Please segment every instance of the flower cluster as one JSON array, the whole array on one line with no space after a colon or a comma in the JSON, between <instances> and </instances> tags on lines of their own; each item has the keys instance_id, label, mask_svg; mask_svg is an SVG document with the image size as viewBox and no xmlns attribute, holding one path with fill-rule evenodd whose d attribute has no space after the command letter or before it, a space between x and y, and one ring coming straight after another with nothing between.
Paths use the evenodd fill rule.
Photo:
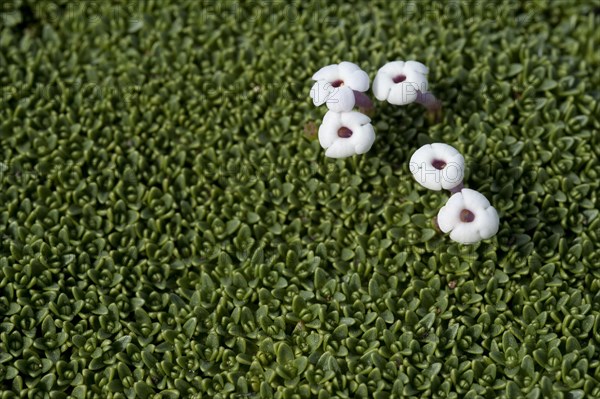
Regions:
<instances>
[{"instance_id":1,"label":"flower cluster","mask_svg":"<svg viewBox=\"0 0 600 399\"><path fill-rule=\"evenodd\" d=\"M325 116L318 133L319 141L322 147L326 149L326 156L333 158L343 158L358 154L363 154L370 150L375 140L375 133L369 117L357 111L351 111L356 106L369 109L372 105L370 100L364 93L369 89L370 83L367 73L354 63L348 62L342 62L337 65L329 65L322 68L311 77L316 81L311 90L310 94L314 104L318 106L326 104L329 110Z\"/></svg>"},{"instance_id":2,"label":"flower cluster","mask_svg":"<svg viewBox=\"0 0 600 399\"><path fill-rule=\"evenodd\" d=\"M475 243L491 237L497 233L499 226L499 220L497 212L483 195L476 191L464 188L463 182L465 163L464 157L452 146L440 142L420 147L410 159L410 170L413 176L420 184L429 189L439 191L443 189L451 191L452 196L445 206L439 211L437 222L439 228L457 242L468 244ZM356 106L367 109L372 108L372 103L364 93L369 89L369 76L358 66L350 61L326 66L315 73L312 78L315 82L311 89L310 95L316 107L325 103L329 110L325 116L318 132L319 142L326 151L325 155L334 158L343 158L368 152L374 143L375 133L369 117L352 109ZM418 61L394 61L388 63L379 69L373 83L373 93L377 99L395 105L405 105L415 102L422 104L431 112L438 112L442 105L429 90L427 76L429 69Z\"/></svg>"},{"instance_id":3,"label":"flower cluster","mask_svg":"<svg viewBox=\"0 0 600 399\"><path fill-rule=\"evenodd\" d=\"M410 162L410 170L414 178L423 186L429 189L438 191L444 189L449 190L452 195L446 204L439 211L437 221L439 228L445 233L450 233L450 237L455 241L466 244L472 244L491 237L495 235L499 228L499 218L496 210L482 194L474 190L464 188L463 182L465 162L463 156L454 148L444 143L434 143L420 148L412 156Z\"/></svg>"},{"instance_id":4,"label":"flower cluster","mask_svg":"<svg viewBox=\"0 0 600 399\"><path fill-rule=\"evenodd\" d=\"M353 110L356 107L367 110L372 108L372 102L365 94L370 84L368 74L353 63L344 61L339 64L324 66L311 77L315 81L309 94L315 106L326 104L329 110L324 119L319 130L319 142L326 151L326 156L334 158L342 158L365 153L371 148L375 140L375 133L369 117ZM428 67L416 61L392 61L380 68L374 80L373 93L378 100L385 101L395 105L405 105L415 102L422 104L430 111L438 111L442 105L428 90L429 86L427 81Z\"/></svg>"}]
</instances>

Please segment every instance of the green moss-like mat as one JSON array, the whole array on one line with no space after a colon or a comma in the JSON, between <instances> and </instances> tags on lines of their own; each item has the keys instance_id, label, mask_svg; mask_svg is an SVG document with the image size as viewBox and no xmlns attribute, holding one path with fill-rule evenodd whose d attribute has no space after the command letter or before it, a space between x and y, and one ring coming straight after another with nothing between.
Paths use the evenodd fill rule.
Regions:
<instances>
[{"instance_id":1,"label":"green moss-like mat","mask_svg":"<svg viewBox=\"0 0 600 399\"><path fill-rule=\"evenodd\" d=\"M596 398L600 397L600 222L598 207L600 167L600 1L479 2L381 1L358 3L173 1L111 2L11 0L0 5L0 343L0 399L167 398ZM346 60L358 63L373 79L379 67L394 59L417 59L430 67L430 88L443 102L443 120L436 124L415 104L400 108L378 102L372 118L378 139L369 153L345 160L326 159L315 135L326 109L314 107L309 97L312 74L322 66ZM416 149L429 142L445 142L457 148L467 158L466 186L482 192L500 212L501 224L498 236L473 246L458 245L430 224L449 194L422 189L409 174L408 161Z\"/></svg>"}]
</instances>

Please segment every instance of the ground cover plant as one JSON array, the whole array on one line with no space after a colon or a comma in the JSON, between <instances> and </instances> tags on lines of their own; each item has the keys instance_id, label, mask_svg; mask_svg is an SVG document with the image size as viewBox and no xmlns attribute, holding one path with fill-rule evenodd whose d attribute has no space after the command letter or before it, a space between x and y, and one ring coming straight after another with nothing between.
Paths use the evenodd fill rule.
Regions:
<instances>
[{"instance_id":1,"label":"ground cover plant","mask_svg":"<svg viewBox=\"0 0 600 399\"><path fill-rule=\"evenodd\" d=\"M11 0L0 5L0 398L426 398L600 398L600 219L598 213L600 137L600 1L454 2L421 1L325 2L109 1L98 2ZM323 66L351 60L373 79L379 68L394 60L418 60L429 67L429 86L442 103L440 118L432 118L418 103L400 107L377 101L370 117L377 138L367 153L342 159L328 159L316 136L327 107L315 107L309 95L313 73ZM499 233L472 246L455 243L431 222L449 198L449 192L424 189L411 175L409 160L418 147L437 142L450 144L465 157L465 184L483 194L500 214Z\"/></svg>"}]
</instances>

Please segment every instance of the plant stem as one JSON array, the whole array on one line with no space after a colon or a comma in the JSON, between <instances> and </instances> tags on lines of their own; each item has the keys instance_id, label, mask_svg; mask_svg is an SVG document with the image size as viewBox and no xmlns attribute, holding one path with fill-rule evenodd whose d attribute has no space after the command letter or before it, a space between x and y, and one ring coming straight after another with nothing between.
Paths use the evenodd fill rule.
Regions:
<instances>
[{"instance_id":1,"label":"plant stem","mask_svg":"<svg viewBox=\"0 0 600 399\"><path fill-rule=\"evenodd\" d=\"M373 103L369 97L365 94L361 92L355 91L354 90L355 104L356 106L363 109L368 110L372 109L373 107Z\"/></svg>"},{"instance_id":2,"label":"plant stem","mask_svg":"<svg viewBox=\"0 0 600 399\"><path fill-rule=\"evenodd\" d=\"M449 189L449 190L451 194L452 195L461 191L464 187L464 185L462 181L461 183L456 186L456 187Z\"/></svg>"},{"instance_id":3,"label":"plant stem","mask_svg":"<svg viewBox=\"0 0 600 399\"><path fill-rule=\"evenodd\" d=\"M433 94L428 92L424 93L418 91L418 94L416 102L425 106L427 110L427 114L426 116L430 123L434 124L441 122L442 118L442 114L441 109L442 105L441 101L436 98Z\"/></svg>"},{"instance_id":4,"label":"plant stem","mask_svg":"<svg viewBox=\"0 0 600 399\"><path fill-rule=\"evenodd\" d=\"M433 94L429 92L425 92L417 91L417 97L416 102L423 105L427 108L429 112L437 112L441 110L442 105L441 101L436 98Z\"/></svg>"}]
</instances>

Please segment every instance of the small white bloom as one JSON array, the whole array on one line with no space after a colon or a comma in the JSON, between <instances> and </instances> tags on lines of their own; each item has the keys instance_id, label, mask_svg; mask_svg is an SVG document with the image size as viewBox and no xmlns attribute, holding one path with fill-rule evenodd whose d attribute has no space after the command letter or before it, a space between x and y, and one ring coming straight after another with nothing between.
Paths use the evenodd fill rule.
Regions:
<instances>
[{"instance_id":1,"label":"small white bloom","mask_svg":"<svg viewBox=\"0 0 600 399\"><path fill-rule=\"evenodd\" d=\"M427 67L421 63L416 61L396 61L388 63L379 69L373 83L373 91L376 98L381 101L387 100L390 103L396 105L405 105L416 101L420 93L424 93L428 92L428 86L427 75L429 71Z\"/></svg>"},{"instance_id":2,"label":"small white bloom","mask_svg":"<svg viewBox=\"0 0 600 399\"><path fill-rule=\"evenodd\" d=\"M365 153L371 148L375 140L375 133L369 117L357 111L339 113L328 111L324 117L323 121L319 129L318 135L320 144L326 151L325 155L332 158L342 158Z\"/></svg>"},{"instance_id":3,"label":"small white bloom","mask_svg":"<svg viewBox=\"0 0 600 399\"><path fill-rule=\"evenodd\" d=\"M326 103L329 110L336 112L344 112L351 111L355 104L355 98L354 91L361 92L368 91L370 83L369 78L366 72L360 69L359 65L349 62L342 62L338 64L329 65L322 68L314 74L312 78L316 83L311 87L310 95L315 105L319 106Z\"/></svg>"},{"instance_id":4,"label":"small white bloom","mask_svg":"<svg viewBox=\"0 0 600 399\"><path fill-rule=\"evenodd\" d=\"M443 143L427 144L420 148L412 155L409 165L410 170L416 180L423 186L429 189L438 191L442 189L450 190L462 183L464 175L465 163L464 157L453 147Z\"/></svg>"},{"instance_id":5,"label":"small white bloom","mask_svg":"<svg viewBox=\"0 0 600 399\"><path fill-rule=\"evenodd\" d=\"M496 210L482 194L474 190L468 189L464 189L459 192L451 196L446 205L441 208L438 214L437 222L441 230L445 233L450 232L450 238L455 241L465 244L472 244L491 237L497 233L499 228L499 218Z\"/></svg>"}]
</instances>

